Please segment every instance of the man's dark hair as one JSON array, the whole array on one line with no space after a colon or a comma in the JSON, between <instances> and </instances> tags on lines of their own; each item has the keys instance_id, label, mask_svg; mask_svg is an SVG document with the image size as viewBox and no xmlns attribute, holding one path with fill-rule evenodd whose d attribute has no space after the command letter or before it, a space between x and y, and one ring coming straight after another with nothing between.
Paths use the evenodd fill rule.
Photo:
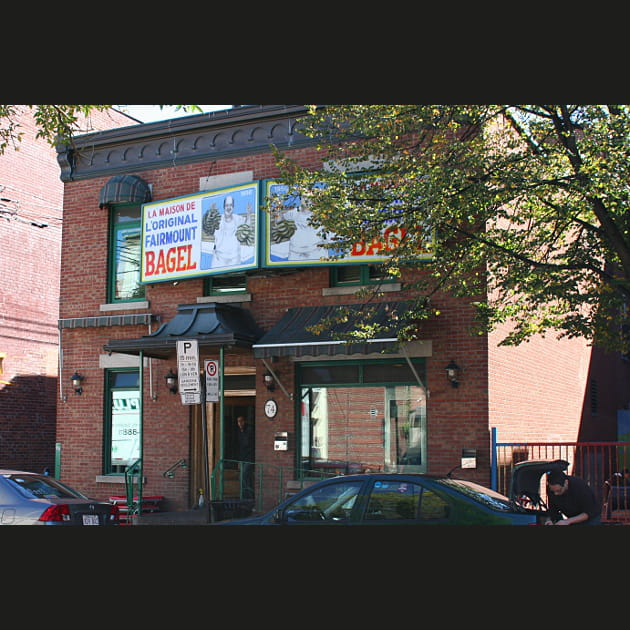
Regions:
<instances>
[{"instance_id":1,"label":"man's dark hair","mask_svg":"<svg viewBox=\"0 0 630 630\"><path fill-rule=\"evenodd\" d=\"M563 485L566 479L567 479L567 475L563 472L558 470L553 470L548 473L548 484L553 485Z\"/></svg>"}]
</instances>

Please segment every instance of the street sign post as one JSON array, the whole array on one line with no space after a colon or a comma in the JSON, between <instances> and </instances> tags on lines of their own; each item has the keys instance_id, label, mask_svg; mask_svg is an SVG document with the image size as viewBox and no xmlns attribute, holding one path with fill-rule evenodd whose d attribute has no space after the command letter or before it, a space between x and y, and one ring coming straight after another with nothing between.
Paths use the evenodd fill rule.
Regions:
<instances>
[{"instance_id":1,"label":"street sign post","mask_svg":"<svg viewBox=\"0 0 630 630\"><path fill-rule=\"evenodd\" d=\"M204 367L206 382L206 402L219 402L219 360L204 360Z\"/></svg>"},{"instance_id":2,"label":"street sign post","mask_svg":"<svg viewBox=\"0 0 630 630\"><path fill-rule=\"evenodd\" d=\"M177 340L177 347L178 379L178 388L180 393L182 404L199 404L201 401L201 387L199 371L199 363L198 344L196 340Z\"/></svg>"}]
</instances>

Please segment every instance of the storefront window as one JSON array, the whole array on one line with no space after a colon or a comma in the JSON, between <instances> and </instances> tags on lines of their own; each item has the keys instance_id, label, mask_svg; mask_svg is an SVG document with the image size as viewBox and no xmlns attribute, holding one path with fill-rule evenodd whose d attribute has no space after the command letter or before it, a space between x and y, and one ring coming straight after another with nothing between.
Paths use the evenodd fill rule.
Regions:
<instances>
[{"instance_id":1,"label":"storefront window","mask_svg":"<svg viewBox=\"0 0 630 630\"><path fill-rule=\"evenodd\" d=\"M141 410L139 394L139 375L137 370L131 371L118 371L110 370L106 372L107 396L105 432L105 474L112 473L122 473L140 457L140 414Z\"/></svg>"},{"instance_id":2,"label":"storefront window","mask_svg":"<svg viewBox=\"0 0 630 630\"><path fill-rule=\"evenodd\" d=\"M312 471L330 474L371 471L427 472L426 400L425 389L416 379L406 362L368 362L361 364L307 365L301 368L300 446L301 466L306 477ZM414 366L416 373L424 375L424 363L419 361ZM332 373L342 374L343 379L337 382L330 382L329 378ZM348 375L353 367L356 371L353 384L347 385ZM327 367L334 368L333 372L327 371Z\"/></svg>"}]
</instances>

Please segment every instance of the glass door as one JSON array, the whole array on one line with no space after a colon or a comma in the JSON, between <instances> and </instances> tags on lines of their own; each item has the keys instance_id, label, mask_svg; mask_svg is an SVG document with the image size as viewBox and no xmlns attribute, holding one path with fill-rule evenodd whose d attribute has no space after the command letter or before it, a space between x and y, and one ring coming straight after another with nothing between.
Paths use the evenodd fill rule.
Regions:
<instances>
[{"instance_id":1,"label":"glass door","mask_svg":"<svg viewBox=\"0 0 630 630\"><path fill-rule=\"evenodd\" d=\"M425 473L427 469L426 407L426 398L421 387L406 385L386 387L386 412L384 426L384 447L385 454L384 469L388 471Z\"/></svg>"}]
</instances>

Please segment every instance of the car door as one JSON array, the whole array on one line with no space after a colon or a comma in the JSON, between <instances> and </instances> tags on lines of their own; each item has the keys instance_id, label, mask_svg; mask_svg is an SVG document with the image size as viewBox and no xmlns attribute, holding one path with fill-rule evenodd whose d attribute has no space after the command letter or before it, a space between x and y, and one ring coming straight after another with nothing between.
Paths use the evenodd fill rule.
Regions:
<instances>
[{"instance_id":1,"label":"car door","mask_svg":"<svg viewBox=\"0 0 630 630\"><path fill-rule=\"evenodd\" d=\"M356 520L361 504L361 494L365 483L364 479L340 478L324 484L318 484L307 492L301 494L282 509L281 523L292 525L306 524L311 525L323 524L328 525L338 525L351 524Z\"/></svg>"},{"instance_id":2,"label":"car door","mask_svg":"<svg viewBox=\"0 0 630 630\"><path fill-rule=\"evenodd\" d=\"M42 502L30 500L21 488L3 475L0 475L0 525L16 525L31 524L35 523L43 511L47 506L47 502L42 506Z\"/></svg>"},{"instance_id":3,"label":"car door","mask_svg":"<svg viewBox=\"0 0 630 630\"><path fill-rule=\"evenodd\" d=\"M374 481L367 490L367 498L361 522L367 525L417 525L442 524L448 522L452 512L450 503L446 497L419 481L393 477L374 478Z\"/></svg>"}]
</instances>

